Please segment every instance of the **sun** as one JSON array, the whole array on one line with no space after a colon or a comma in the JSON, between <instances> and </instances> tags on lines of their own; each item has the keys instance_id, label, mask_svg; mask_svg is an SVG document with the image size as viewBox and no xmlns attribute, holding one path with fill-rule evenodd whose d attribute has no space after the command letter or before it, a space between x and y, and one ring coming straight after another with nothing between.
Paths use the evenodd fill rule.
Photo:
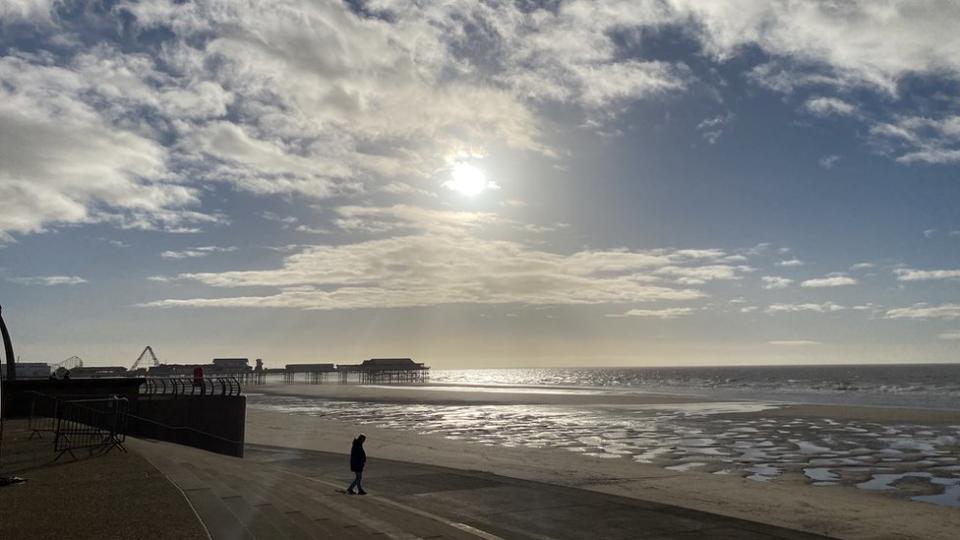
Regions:
<instances>
[{"instance_id":1,"label":"sun","mask_svg":"<svg viewBox=\"0 0 960 540\"><path fill-rule=\"evenodd\" d=\"M459 162L454 165L451 172L451 179L442 185L462 195L471 197L478 195L489 188L490 184L487 179L484 171L469 163L463 162Z\"/></svg>"}]
</instances>

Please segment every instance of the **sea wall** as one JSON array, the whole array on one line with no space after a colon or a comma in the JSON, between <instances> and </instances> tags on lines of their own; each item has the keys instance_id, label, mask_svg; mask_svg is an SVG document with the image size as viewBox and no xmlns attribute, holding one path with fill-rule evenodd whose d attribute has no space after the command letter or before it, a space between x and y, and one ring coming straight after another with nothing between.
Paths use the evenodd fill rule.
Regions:
<instances>
[{"instance_id":1,"label":"sea wall","mask_svg":"<svg viewBox=\"0 0 960 540\"><path fill-rule=\"evenodd\" d=\"M26 417L30 415L30 408L36 392L51 397L62 399L74 399L95 398L114 395L125 398L132 403L138 399L139 386L143 383L143 378L114 378L112 379L80 379L66 380L32 379L20 379L13 381L3 381L2 395L4 400L3 411L3 416L7 418Z\"/></svg>"},{"instance_id":2,"label":"sea wall","mask_svg":"<svg viewBox=\"0 0 960 540\"><path fill-rule=\"evenodd\" d=\"M51 414L47 399L36 400L37 394L62 399L102 398L113 395L126 398L129 403L129 414L125 431L131 436L157 439L239 457L243 455L246 400L244 396L199 395L195 396L163 396L147 397L139 394L139 388L145 380L140 378L103 378L97 379L3 381L2 393L3 405L2 411L5 418L26 417L31 416L31 406L38 415Z\"/></svg>"},{"instance_id":3,"label":"sea wall","mask_svg":"<svg viewBox=\"0 0 960 540\"><path fill-rule=\"evenodd\" d=\"M127 432L133 436L157 439L239 457L243 456L245 422L246 416L246 398L242 396L184 396L175 398L141 399L132 405Z\"/></svg>"}]
</instances>

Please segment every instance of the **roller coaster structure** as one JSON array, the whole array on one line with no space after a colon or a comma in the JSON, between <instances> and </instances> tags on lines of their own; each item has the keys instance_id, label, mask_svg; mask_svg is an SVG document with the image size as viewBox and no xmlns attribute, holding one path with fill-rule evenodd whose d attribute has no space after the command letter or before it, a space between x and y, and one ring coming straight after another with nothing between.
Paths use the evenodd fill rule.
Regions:
<instances>
[{"instance_id":1,"label":"roller coaster structure","mask_svg":"<svg viewBox=\"0 0 960 540\"><path fill-rule=\"evenodd\" d=\"M161 365L151 346L147 345L145 348L130 368L129 371L135 371L146 358L151 368Z\"/></svg>"}]
</instances>

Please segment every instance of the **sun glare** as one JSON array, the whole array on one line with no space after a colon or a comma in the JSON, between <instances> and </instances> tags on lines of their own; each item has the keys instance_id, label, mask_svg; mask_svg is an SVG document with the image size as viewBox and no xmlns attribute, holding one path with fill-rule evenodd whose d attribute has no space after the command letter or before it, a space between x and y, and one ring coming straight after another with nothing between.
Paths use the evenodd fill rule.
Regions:
<instances>
[{"instance_id":1,"label":"sun glare","mask_svg":"<svg viewBox=\"0 0 960 540\"><path fill-rule=\"evenodd\" d=\"M489 186L485 173L477 167L469 163L461 162L454 165L452 171L450 180L444 183L444 186L465 196L475 196L486 190Z\"/></svg>"}]
</instances>

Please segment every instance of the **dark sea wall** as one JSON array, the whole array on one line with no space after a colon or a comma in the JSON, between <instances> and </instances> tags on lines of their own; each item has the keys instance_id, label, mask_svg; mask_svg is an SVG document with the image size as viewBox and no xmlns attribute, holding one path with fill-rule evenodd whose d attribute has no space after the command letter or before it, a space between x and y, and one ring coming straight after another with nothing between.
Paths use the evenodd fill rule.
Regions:
<instances>
[{"instance_id":1,"label":"dark sea wall","mask_svg":"<svg viewBox=\"0 0 960 540\"><path fill-rule=\"evenodd\" d=\"M174 398L142 399L132 404L127 433L132 436L150 438L181 444L228 455L243 457L246 401L245 396L184 396Z\"/></svg>"},{"instance_id":2,"label":"dark sea wall","mask_svg":"<svg viewBox=\"0 0 960 540\"><path fill-rule=\"evenodd\" d=\"M72 380L20 379L13 381L3 381L2 395L4 400L3 415L8 418L29 416L37 393L48 397L67 400L73 399L101 398L113 395L126 398L132 404L138 399L139 386L143 383L143 378L113 378L111 379L76 379Z\"/></svg>"}]
</instances>

